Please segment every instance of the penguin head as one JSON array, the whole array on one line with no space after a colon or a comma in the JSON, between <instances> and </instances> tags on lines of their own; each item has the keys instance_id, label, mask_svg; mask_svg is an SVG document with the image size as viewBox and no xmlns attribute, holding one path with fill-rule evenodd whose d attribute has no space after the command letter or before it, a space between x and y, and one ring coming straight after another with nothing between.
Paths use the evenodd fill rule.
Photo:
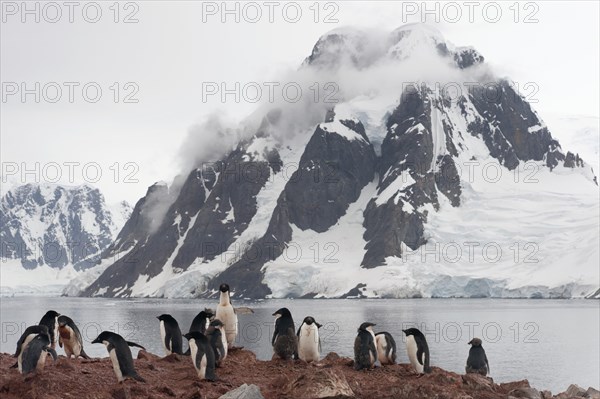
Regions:
<instances>
[{"instance_id":1,"label":"penguin head","mask_svg":"<svg viewBox=\"0 0 600 399\"><path fill-rule=\"evenodd\" d=\"M214 311L212 309L206 308L201 312L202 315L208 319L212 319L215 315Z\"/></svg>"},{"instance_id":2,"label":"penguin head","mask_svg":"<svg viewBox=\"0 0 600 399\"><path fill-rule=\"evenodd\" d=\"M313 317L309 316L307 316L303 321L304 324L310 325L314 324L318 327L316 328L321 328L322 326L321 324L317 323L315 319Z\"/></svg>"},{"instance_id":3,"label":"penguin head","mask_svg":"<svg viewBox=\"0 0 600 399\"><path fill-rule=\"evenodd\" d=\"M290 312L287 308L281 308L272 314L277 318L282 317L288 318L291 318L292 316Z\"/></svg>"},{"instance_id":4,"label":"penguin head","mask_svg":"<svg viewBox=\"0 0 600 399\"><path fill-rule=\"evenodd\" d=\"M359 331L372 331L372 327L376 325L376 324L369 322L365 322L361 324L358 330Z\"/></svg>"},{"instance_id":5,"label":"penguin head","mask_svg":"<svg viewBox=\"0 0 600 399\"><path fill-rule=\"evenodd\" d=\"M478 338L473 338L472 340L468 342L468 344L477 347L481 347L482 345L482 340Z\"/></svg>"},{"instance_id":6,"label":"penguin head","mask_svg":"<svg viewBox=\"0 0 600 399\"><path fill-rule=\"evenodd\" d=\"M50 310L46 312L45 316L52 317L50 318L55 318L61 315L57 312L53 310Z\"/></svg>"},{"instance_id":7,"label":"penguin head","mask_svg":"<svg viewBox=\"0 0 600 399\"><path fill-rule=\"evenodd\" d=\"M59 327L64 327L68 324L69 320L69 319L67 316L61 315L58 318L58 323Z\"/></svg>"},{"instance_id":8,"label":"penguin head","mask_svg":"<svg viewBox=\"0 0 600 399\"><path fill-rule=\"evenodd\" d=\"M116 335L116 334L109 331L102 331L98 336L98 337L91 342L92 344L99 343L104 343L105 341L110 342L113 336Z\"/></svg>"},{"instance_id":9,"label":"penguin head","mask_svg":"<svg viewBox=\"0 0 600 399\"><path fill-rule=\"evenodd\" d=\"M411 336L411 335L415 336L424 335L416 328L408 328L410 329L402 330L405 334L407 336Z\"/></svg>"},{"instance_id":10,"label":"penguin head","mask_svg":"<svg viewBox=\"0 0 600 399\"><path fill-rule=\"evenodd\" d=\"M157 318L159 321L170 322L175 321L175 320L171 315L167 314L163 314L159 316L157 316Z\"/></svg>"},{"instance_id":11,"label":"penguin head","mask_svg":"<svg viewBox=\"0 0 600 399\"><path fill-rule=\"evenodd\" d=\"M221 291L219 292L225 293L230 291L229 285L224 283L222 285L221 283L219 290Z\"/></svg>"}]
</instances>

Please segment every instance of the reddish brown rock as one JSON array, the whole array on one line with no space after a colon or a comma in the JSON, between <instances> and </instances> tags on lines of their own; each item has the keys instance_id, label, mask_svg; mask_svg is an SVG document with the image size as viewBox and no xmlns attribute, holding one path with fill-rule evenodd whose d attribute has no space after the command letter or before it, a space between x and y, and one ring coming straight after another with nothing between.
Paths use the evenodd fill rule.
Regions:
<instances>
[{"instance_id":1,"label":"reddish brown rock","mask_svg":"<svg viewBox=\"0 0 600 399\"><path fill-rule=\"evenodd\" d=\"M253 353L242 349L237 349L230 352L222 367L217 369L218 380L214 382L199 381L190 357L174 355L163 358L140 350L134 366L147 383L133 381L117 382L111 363L108 358L85 360L80 359L68 361L62 356L56 363L49 360L43 372L24 377L15 369L9 369L15 360L8 354L0 354L0 395L2 399L40 398L47 399L124 399L133 398L162 399L178 398L187 399L215 399L245 384L258 386L264 399L293 398L353 397L357 399L428 399L505 399L525 392L530 387L527 380L504 384L495 384L491 379L476 375L463 376L437 368L430 374L420 376L414 373L410 365L400 364L376 368L370 371L354 371L351 359L329 354L319 362L310 364L304 362L258 361Z\"/></svg>"}]
</instances>

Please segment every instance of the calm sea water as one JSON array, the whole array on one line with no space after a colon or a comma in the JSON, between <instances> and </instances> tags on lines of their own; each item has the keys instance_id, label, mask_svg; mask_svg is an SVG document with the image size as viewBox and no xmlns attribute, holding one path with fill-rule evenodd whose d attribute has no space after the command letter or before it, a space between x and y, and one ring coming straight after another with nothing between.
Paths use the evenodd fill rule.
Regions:
<instances>
[{"instance_id":1,"label":"calm sea water","mask_svg":"<svg viewBox=\"0 0 600 399\"><path fill-rule=\"evenodd\" d=\"M408 362L401 329L415 325L425 333L430 347L432 365L456 372L463 373L469 347L466 343L474 336L482 338L490 363L491 375L498 383L526 378L536 387L556 392L565 390L571 383L599 388L600 384L600 301L588 300L510 300L488 299L416 299L412 300L270 300L251 302L236 302L235 305L252 307L255 313L240 316L237 344L255 352L260 359L270 359L272 353L270 342L273 325L272 313L280 307L287 307L292 311L297 328L305 316L310 315L323 325L321 332L323 354L333 351L345 356L353 356L353 342L357 328L364 320L376 323L375 331L389 331L397 340L399 362ZM13 352L18 338L26 326L37 323L47 309L53 309L74 319L84 335L85 349L90 356L107 356L104 345L89 344L101 330L111 330L143 345L150 351L160 355L164 354L160 339L159 324L156 316L168 312L177 319L183 332L187 331L194 316L205 307L214 307L217 301L144 299L122 300L91 298L62 298L17 297L0 299L1 339L0 352Z\"/></svg>"}]
</instances>

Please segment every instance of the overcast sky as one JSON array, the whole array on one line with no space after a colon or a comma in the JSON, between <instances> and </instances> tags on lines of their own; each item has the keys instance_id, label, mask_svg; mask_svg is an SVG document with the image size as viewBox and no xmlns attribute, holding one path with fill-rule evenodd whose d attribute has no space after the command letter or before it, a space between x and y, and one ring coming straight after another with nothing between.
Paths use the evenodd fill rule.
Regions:
<instances>
[{"instance_id":1,"label":"overcast sky","mask_svg":"<svg viewBox=\"0 0 600 399\"><path fill-rule=\"evenodd\" d=\"M96 19L96 7L82 1L73 11L73 23L69 22L69 8L62 7L60 21L54 22L58 10L38 5L40 22L35 21L36 14L22 14L21 2L4 2L2 6L1 47L1 152L3 171L33 167L40 162L40 173L28 175L30 181L54 177L55 163L61 166L62 182L67 181L69 169L64 162L79 162L71 168L76 183L94 180L98 164L103 174L97 184L112 203L124 199L133 204L145 193L147 186L158 180L170 181L178 169L177 154L189 127L216 110L224 110L234 118L241 118L257 106L248 102L221 102L218 95L202 102L202 82L267 82L275 80L286 71L297 68L323 33L340 26L374 27L391 30L407 22L414 22L426 17L426 22L437 27L449 41L457 45L472 45L481 52L499 75L509 77L520 84L534 81L538 89L534 106L543 118L567 115L599 116L599 10L597 1L581 2L561 1L520 3L518 16L510 2L499 2L502 14L494 24L496 5L484 7L485 1L472 12L473 22L469 22L469 8L459 1L462 17L458 18L456 8L439 3L439 24L435 21L436 13L424 15L421 2L340 2L320 3L318 17L312 2L299 2L287 7L284 15L284 1L273 8L273 22L269 22L269 7L257 1L263 16L255 23L256 8L245 8L239 3L239 23L233 14L220 15L221 2L212 3L141 1L121 4L117 16L111 2L99 2L102 14L96 23L87 22ZM30 94L21 102L21 93L10 94L24 82L31 89L40 81L40 103ZM82 87L89 82L87 95L90 102L95 96L95 87L100 87L103 96L96 103L88 102L82 94ZM61 88L63 97L55 103L50 102L55 96L55 86L48 82L56 82ZM69 87L64 82L75 82L73 102L69 102ZM300 4L302 15L294 24L296 4ZM138 103L125 103L127 94ZM118 103L113 102L118 86ZM126 18L138 23L123 23Z\"/></svg>"}]
</instances>

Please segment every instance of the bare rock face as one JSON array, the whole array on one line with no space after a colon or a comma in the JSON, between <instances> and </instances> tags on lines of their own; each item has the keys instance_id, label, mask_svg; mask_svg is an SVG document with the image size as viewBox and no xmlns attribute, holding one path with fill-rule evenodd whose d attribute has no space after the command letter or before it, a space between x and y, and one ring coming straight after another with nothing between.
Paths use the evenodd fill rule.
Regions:
<instances>
[{"instance_id":1,"label":"bare rock face","mask_svg":"<svg viewBox=\"0 0 600 399\"><path fill-rule=\"evenodd\" d=\"M258 386L254 385L243 384L239 387L221 396L219 399L264 399L263 395L262 395Z\"/></svg>"},{"instance_id":2,"label":"bare rock face","mask_svg":"<svg viewBox=\"0 0 600 399\"><path fill-rule=\"evenodd\" d=\"M318 370L317 372L309 375L307 374L301 375L294 379L286 388L286 392L290 397L303 398L317 398L321 399L332 398L354 398L355 396L344 375L328 370Z\"/></svg>"}]
</instances>

